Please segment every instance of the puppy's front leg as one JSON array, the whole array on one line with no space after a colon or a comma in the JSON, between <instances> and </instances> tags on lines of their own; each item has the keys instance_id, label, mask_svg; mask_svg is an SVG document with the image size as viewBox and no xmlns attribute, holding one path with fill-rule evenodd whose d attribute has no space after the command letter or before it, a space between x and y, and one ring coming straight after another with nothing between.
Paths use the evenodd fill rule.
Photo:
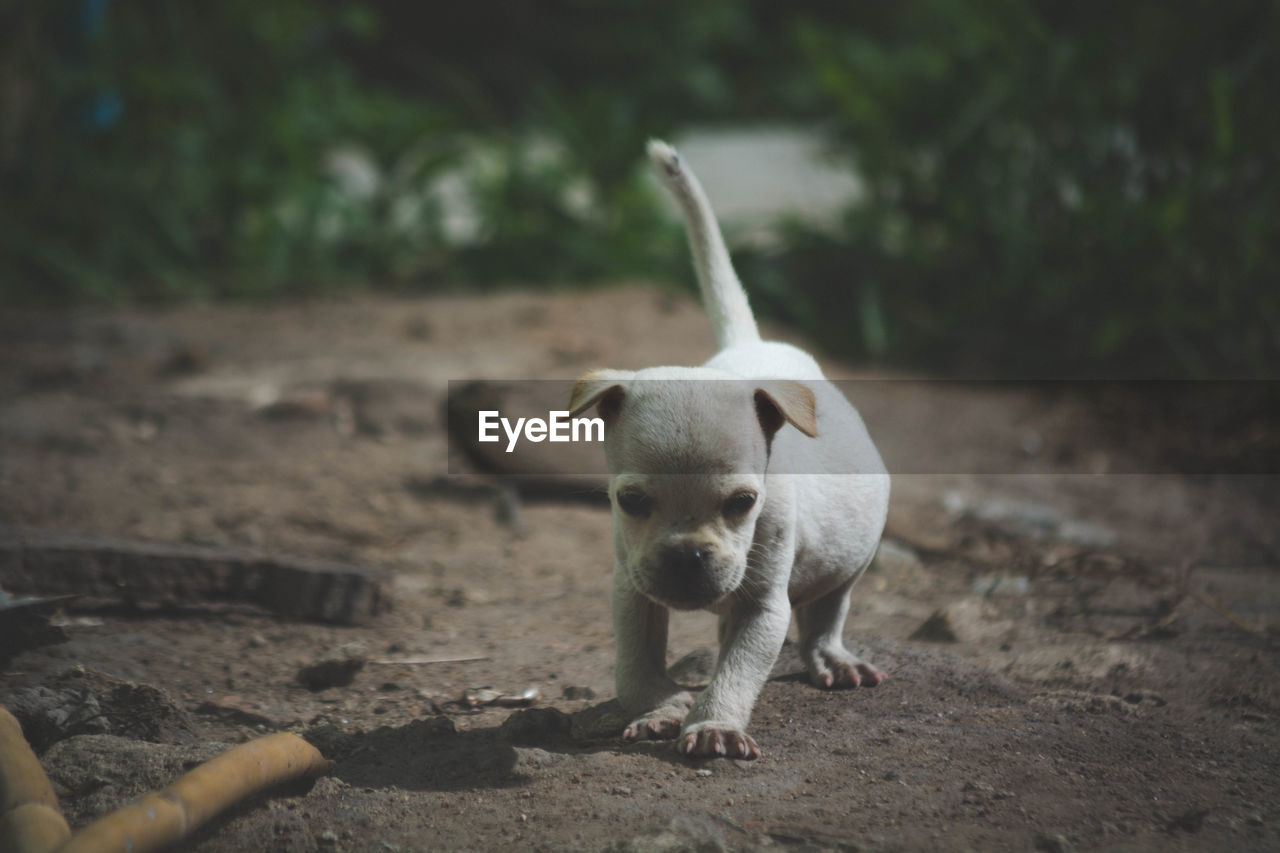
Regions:
<instances>
[{"instance_id":1,"label":"puppy's front leg","mask_svg":"<svg viewBox=\"0 0 1280 853\"><path fill-rule=\"evenodd\" d=\"M678 747L683 754L699 757L724 756L751 760L760 757L759 747L746 731L755 702L784 642L790 618L790 610L785 591L781 590L762 601L736 601L721 617L721 650L716 672L707 688L700 694L686 718Z\"/></svg>"},{"instance_id":2,"label":"puppy's front leg","mask_svg":"<svg viewBox=\"0 0 1280 853\"><path fill-rule=\"evenodd\" d=\"M615 565L612 581L611 604L616 646L616 685L619 701L627 712L638 716L624 730L623 739L672 738L677 735L693 701L692 695L667 675L665 662L669 613L666 608L655 603L635 590L622 567Z\"/></svg>"}]
</instances>

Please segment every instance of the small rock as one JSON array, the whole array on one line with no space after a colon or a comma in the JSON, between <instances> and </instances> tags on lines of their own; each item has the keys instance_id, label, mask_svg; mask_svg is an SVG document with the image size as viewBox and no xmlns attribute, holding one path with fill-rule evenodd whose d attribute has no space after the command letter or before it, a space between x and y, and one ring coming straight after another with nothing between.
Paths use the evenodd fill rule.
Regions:
<instances>
[{"instance_id":1,"label":"small rock","mask_svg":"<svg viewBox=\"0 0 1280 853\"><path fill-rule=\"evenodd\" d=\"M618 738L631 720L616 700L611 700L574 713L570 717L570 734L573 739L579 741L585 741Z\"/></svg>"},{"instance_id":2,"label":"small rock","mask_svg":"<svg viewBox=\"0 0 1280 853\"><path fill-rule=\"evenodd\" d=\"M609 792L612 794L622 796L631 796L633 790L629 787L619 785L611 787Z\"/></svg>"},{"instance_id":3,"label":"small rock","mask_svg":"<svg viewBox=\"0 0 1280 853\"><path fill-rule=\"evenodd\" d=\"M952 643L959 642L959 638L953 626L947 613L943 610L936 611L909 636L910 640L929 642L937 642Z\"/></svg>"},{"instance_id":4,"label":"small rock","mask_svg":"<svg viewBox=\"0 0 1280 853\"><path fill-rule=\"evenodd\" d=\"M164 376L189 376L206 371L209 367L212 360L209 349L202 344L193 342L185 342L174 345L166 354L159 364L158 372Z\"/></svg>"},{"instance_id":5,"label":"small rock","mask_svg":"<svg viewBox=\"0 0 1280 853\"><path fill-rule=\"evenodd\" d=\"M1033 456L1039 453L1043 446L1043 438L1037 430L1030 428L1024 429L1019 439L1019 449L1025 456Z\"/></svg>"},{"instance_id":6,"label":"small rock","mask_svg":"<svg viewBox=\"0 0 1280 853\"><path fill-rule=\"evenodd\" d=\"M951 643L972 643L1007 633L1012 628L1011 623L994 619L990 612L990 606L978 598L964 598L953 602L936 611L911 634L909 639L917 641Z\"/></svg>"},{"instance_id":7,"label":"small rock","mask_svg":"<svg viewBox=\"0 0 1280 853\"><path fill-rule=\"evenodd\" d=\"M337 659L327 659L300 668L297 675L297 681L310 690L317 691L331 687L348 686L353 682L355 676L365 665L366 659L362 656Z\"/></svg>"},{"instance_id":8,"label":"small rock","mask_svg":"<svg viewBox=\"0 0 1280 853\"><path fill-rule=\"evenodd\" d=\"M972 583L971 588L973 594L986 597L1019 596L1026 595L1029 590L1029 579L1025 576L1014 576L998 575L985 575L975 579Z\"/></svg>"},{"instance_id":9,"label":"small rock","mask_svg":"<svg viewBox=\"0 0 1280 853\"><path fill-rule=\"evenodd\" d=\"M316 780L309 792L310 795L323 796L335 796L344 794L350 787L350 784L334 776L323 776Z\"/></svg>"},{"instance_id":10,"label":"small rock","mask_svg":"<svg viewBox=\"0 0 1280 853\"><path fill-rule=\"evenodd\" d=\"M562 690L562 698L569 700L591 700L596 698L596 693L592 688L585 686L566 685Z\"/></svg>"},{"instance_id":11,"label":"small rock","mask_svg":"<svg viewBox=\"0 0 1280 853\"><path fill-rule=\"evenodd\" d=\"M1074 853L1075 847L1061 834L1041 832L1034 838L1035 849L1044 853Z\"/></svg>"},{"instance_id":12,"label":"small rock","mask_svg":"<svg viewBox=\"0 0 1280 853\"><path fill-rule=\"evenodd\" d=\"M568 734L571 729L571 717L554 708L531 708L511 714L500 726L501 732L514 742L527 744L554 738L559 735Z\"/></svg>"},{"instance_id":13,"label":"small rock","mask_svg":"<svg viewBox=\"0 0 1280 853\"><path fill-rule=\"evenodd\" d=\"M512 747L517 757L512 771L517 774L530 775L549 767L564 763L568 759L564 754L554 753L535 747Z\"/></svg>"},{"instance_id":14,"label":"small rock","mask_svg":"<svg viewBox=\"0 0 1280 853\"><path fill-rule=\"evenodd\" d=\"M535 687L529 687L519 693L511 694L504 694L490 687L475 687L464 691L461 702L464 706L473 708L491 705L501 707L526 707L536 704L541 695L539 689Z\"/></svg>"},{"instance_id":15,"label":"small rock","mask_svg":"<svg viewBox=\"0 0 1280 853\"><path fill-rule=\"evenodd\" d=\"M695 775L699 777L709 777L713 775L713 771L706 769L699 769L695 771Z\"/></svg>"},{"instance_id":16,"label":"small rock","mask_svg":"<svg viewBox=\"0 0 1280 853\"><path fill-rule=\"evenodd\" d=\"M419 341L426 341L431 339L434 333L433 327L430 321L426 317L420 316L412 318L405 323L405 336L412 340Z\"/></svg>"},{"instance_id":17,"label":"small rock","mask_svg":"<svg viewBox=\"0 0 1280 853\"><path fill-rule=\"evenodd\" d=\"M230 694L211 698L203 702L196 708L196 712L221 717L243 725L255 725L278 726L279 722L239 695Z\"/></svg>"},{"instance_id":18,"label":"small rock","mask_svg":"<svg viewBox=\"0 0 1280 853\"><path fill-rule=\"evenodd\" d=\"M230 748L231 744L210 742L188 745L170 745L150 743L126 737L93 734L74 736L56 743L41 756L41 763L55 788L61 795L61 806L72 825L117 809L143 793L161 788L197 765Z\"/></svg>"},{"instance_id":19,"label":"small rock","mask_svg":"<svg viewBox=\"0 0 1280 853\"><path fill-rule=\"evenodd\" d=\"M1180 831L1191 833L1198 832L1202 827L1205 819L1209 813L1209 808L1193 808L1175 816L1166 822L1165 830L1169 832Z\"/></svg>"},{"instance_id":20,"label":"small rock","mask_svg":"<svg viewBox=\"0 0 1280 853\"><path fill-rule=\"evenodd\" d=\"M68 737L80 734L104 734L109 731L107 721L95 696L86 689L65 688L61 689L40 686L15 690L4 696L4 704L19 722L27 739L35 750L41 751L51 744Z\"/></svg>"},{"instance_id":21,"label":"small rock","mask_svg":"<svg viewBox=\"0 0 1280 853\"><path fill-rule=\"evenodd\" d=\"M326 389L298 389L289 392L259 406L258 413L262 416L272 420L291 421L313 419L323 417L332 413L335 401Z\"/></svg>"},{"instance_id":22,"label":"small rock","mask_svg":"<svg viewBox=\"0 0 1280 853\"><path fill-rule=\"evenodd\" d=\"M1123 696L1124 701L1134 705L1149 704L1159 707L1164 707L1167 703L1163 696L1152 691L1144 689L1127 693Z\"/></svg>"},{"instance_id":23,"label":"small rock","mask_svg":"<svg viewBox=\"0 0 1280 853\"><path fill-rule=\"evenodd\" d=\"M456 735L457 731L454 721L445 716L435 716L413 721L403 729L407 732L411 732L415 737L432 738Z\"/></svg>"},{"instance_id":24,"label":"small rock","mask_svg":"<svg viewBox=\"0 0 1280 853\"><path fill-rule=\"evenodd\" d=\"M531 686L516 694L504 694L497 697L492 703L500 707L527 707L536 704L542 695L539 688Z\"/></svg>"},{"instance_id":25,"label":"small rock","mask_svg":"<svg viewBox=\"0 0 1280 853\"><path fill-rule=\"evenodd\" d=\"M318 843L322 846L336 846L339 840L337 834L330 830L327 830L319 834L317 838Z\"/></svg>"},{"instance_id":26,"label":"small rock","mask_svg":"<svg viewBox=\"0 0 1280 853\"><path fill-rule=\"evenodd\" d=\"M49 684L31 688L23 688L0 694L0 698L22 725L25 735L37 751L42 751L51 744L71 736L86 734L113 734L161 743L188 743L197 739L195 721L165 691L150 685L121 681L91 670L74 668L65 672Z\"/></svg>"}]
</instances>

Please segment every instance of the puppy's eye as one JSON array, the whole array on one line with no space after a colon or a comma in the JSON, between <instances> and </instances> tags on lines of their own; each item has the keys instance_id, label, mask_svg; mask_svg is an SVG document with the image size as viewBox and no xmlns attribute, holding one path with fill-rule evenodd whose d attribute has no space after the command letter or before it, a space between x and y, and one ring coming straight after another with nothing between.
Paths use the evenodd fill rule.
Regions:
<instances>
[{"instance_id":1,"label":"puppy's eye","mask_svg":"<svg viewBox=\"0 0 1280 853\"><path fill-rule=\"evenodd\" d=\"M723 505L724 514L729 515L741 515L746 513L752 509L757 499L756 494L751 492L743 492L734 495L725 501Z\"/></svg>"},{"instance_id":2,"label":"puppy's eye","mask_svg":"<svg viewBox=\"0 0 1280 853\"><path fill-rule=\"evenodd\" d=\"M627 514L638 518L646 517L651 511L653 506L653 500L645 493L638 491L626 491L618 494L616 499L619 507Z\"/></svg>"}]
</instances>

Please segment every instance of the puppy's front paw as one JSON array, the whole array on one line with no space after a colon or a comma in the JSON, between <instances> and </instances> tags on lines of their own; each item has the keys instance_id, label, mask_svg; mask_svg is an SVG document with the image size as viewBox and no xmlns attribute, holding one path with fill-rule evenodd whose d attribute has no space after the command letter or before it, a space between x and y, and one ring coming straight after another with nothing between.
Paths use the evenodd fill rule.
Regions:
<instances>
[{"instance_id":1,"label":"puppy's front paw","mask_svg":"<svg viewBox=\"0 0 1280 853\"><path fill-rule=\"evenodd\" d=\"M690 757L725 757L749 760L755 760L762 754L754 739L744 732L729 726L719 726L714 723L701 723L690 727L682 734L677 746L679 752Z\"/></svg>"},{"instance_id":2,"label":"puppy's front paw","mask_svg":"<svg viewBox=\"0 0 1280 853\"><path fill-rule=\"evenodd\" d=\"M877 686L887 678L887 674L875 666L860 659L843 649L837 650L818 650L807 662L810 678L815 686L825 689L839 689Z\"/></svg>"}]
</instances>

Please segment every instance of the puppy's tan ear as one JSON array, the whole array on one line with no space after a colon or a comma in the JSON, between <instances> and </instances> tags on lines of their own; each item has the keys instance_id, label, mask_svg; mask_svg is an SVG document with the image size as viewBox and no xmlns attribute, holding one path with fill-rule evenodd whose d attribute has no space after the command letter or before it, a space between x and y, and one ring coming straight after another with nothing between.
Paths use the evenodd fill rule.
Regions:
<instances>
[{"instance_id":1,"label":"puppy's tan ear","mask_svg":"<svg viewBox=\"0 0 1280 853\"><path fill-rule=\"evenodd\" d=\"M799 382L787 380L773 380L759 385L754 396L758 419L767 436L771 437L784 423L790 423L806 436L817 437L815 398L811 390Z\"/></svg>"},{"instance_id":2,"label":"puppy's tan ear","mask_svg":"<svg viewBox=\"0 0 1280 853\"><path fill-rule=\"evenodd\" d=\"M619 410L624 394L624 385L634 374L630 371L611 370L603 369L589 372L576 380L571 391L569 405L570 417L575 417L598 403L600 416L608 420Z\"/></svg>"}]
</instances>

